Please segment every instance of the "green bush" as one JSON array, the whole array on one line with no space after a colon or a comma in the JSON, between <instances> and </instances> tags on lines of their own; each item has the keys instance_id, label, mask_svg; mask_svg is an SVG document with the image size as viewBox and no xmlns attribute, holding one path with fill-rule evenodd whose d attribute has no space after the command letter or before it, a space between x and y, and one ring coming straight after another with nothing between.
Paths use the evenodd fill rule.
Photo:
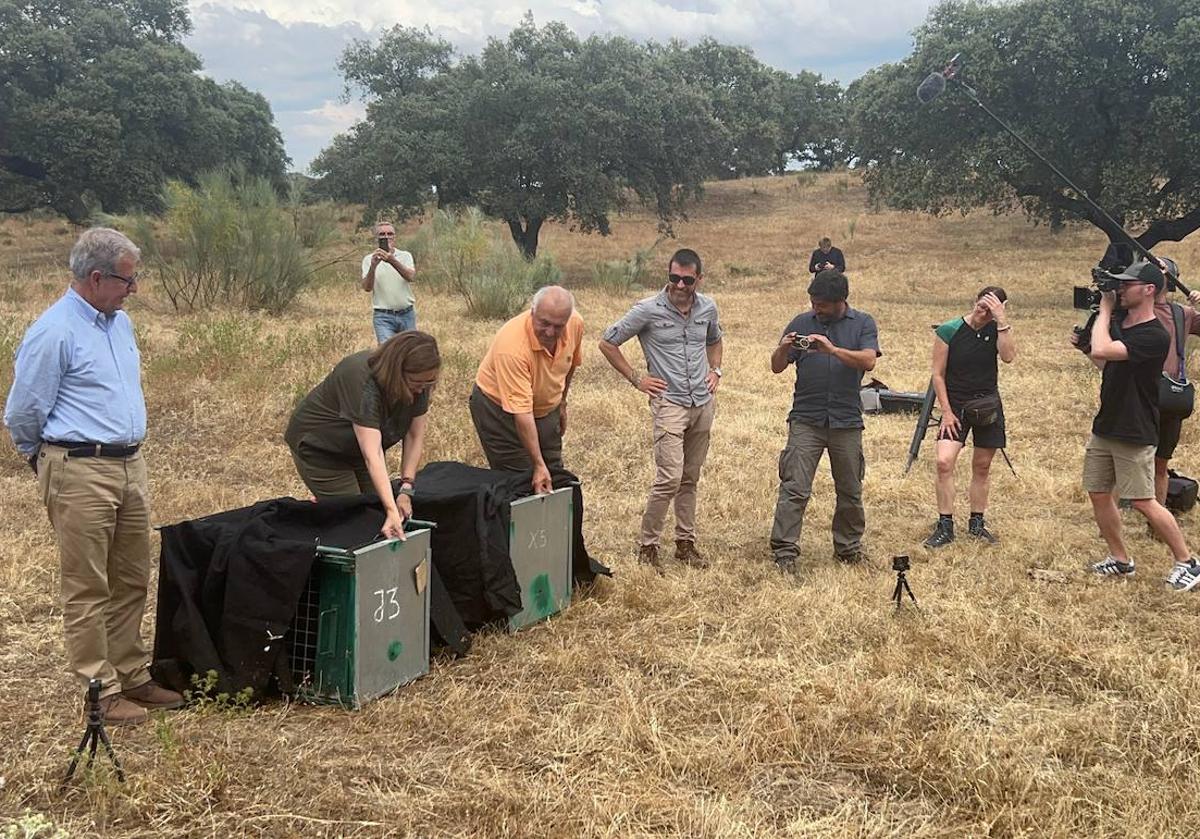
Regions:
<instances>
[{"instance_id":1,"label":"green bush","mask_svg":"<svg viewBox=\"0 0 1200 839\"><path fill-rule=\"evenodd\" d=\"M469 316L482 319L511 317L524 307L535 289L562 282L562 272L549 254L542 254L532 261L526 261L508 237L498 234L496 229L476 207L460 211L438 210L403 246L413 254L424 287L457 293L465 299Z\"/></svg>"},{"instance_id":2,"label":"green bush","mask_svg":"<svg viewBox=\"0 0 1200 839\"><path fill-rule=\"evenodd\" d=\"M601 261L595 264L592 271L592 284L615 294L625 294L632 290L655 284L653 263L654 253L664 239L660 237L648 248L637 250L630 259Z\"/></svg>"},{"instance_id":3,"label":"green bush","mask_svg":"<svg viewBox=\"0 0 1200 839\"><path fill-rule=\"evenodd\" d=\"M168 183L165 198L166 210L160 225L145 217L133 219L133 236L141 245L146 263L157 275L164 293L176 310L208 309L219 304L278 313L284 311L325 266L316 262L311 248L331 236L329 207L282 207L272 186L266 179L243 177L223 170L203 174L196 189L180 182Z\"/></svg>"}]
</instances>

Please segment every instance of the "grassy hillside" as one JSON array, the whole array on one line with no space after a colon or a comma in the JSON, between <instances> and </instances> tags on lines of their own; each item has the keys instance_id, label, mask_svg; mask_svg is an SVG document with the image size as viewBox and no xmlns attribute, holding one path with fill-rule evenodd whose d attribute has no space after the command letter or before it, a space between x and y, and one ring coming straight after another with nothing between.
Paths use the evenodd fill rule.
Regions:
<instances>
[{"instance_id":1,"label":"grassy hillside","mask_svg":"<svg viewBox=\"0 0 1200 839\"><path fill-rule=\"evenodd\" d=\"M585 481L588 547L617 571L563 615L520 635L482 634L467 659L436 663L431 675L357 713L276 703L248 712L183 711L113 736L131 780L122 788L105 775L61 798L55 789L80 727L76 692L64 669L56 549L32 477L6 438L0 446L0 675L0 817L39 810L78 836L827 836L1196 835L1200 805L1191 794L1200 746L1195 638L1200 634L1200 597L1162 590L1170 556L1135 516L1126 520L1141 573L1129 582L1096 582L1081 569L1104 554L1080 481L1083 446L1096 402L1098 375L1065 341L1075 321L1069 294L1104 249L1100 235L1081 229L1061 234L985 214L939 219L866 210L861 185L843 174L718 183L658 253L689 245L705 258L705 290L717 299L726 333L725 371L712 447L700 486L700 546L715 562L707 572L674 567L663 577L633 563L633 543L652 469L646 400L608 368L593 343L640 293L618 298L585 286L596 261L624 257L656 240L653 218L636 212L618 219L609 239L550 228L542 242L565 269L588 327L585 364L576 379L564 459ZM807 255L825 233L847 252L853 304L877 317L884 354L874 374L895 389L924 390L934 323L964 312L978 287L995 283L1007 288L1019 358L1001 373L1016 478L996 464L990 518L1002 544L986 550L962 541L932 556L917 548L935 519L931 445L906 479L901 475L912 418L875 416L866 420L868 566L850 569L833 563L829 532L834 489L823 464L807 516L799 581L777 575L767 545L793 374L771 376L767 359L785 323L806 305ZM280 437L292 404L344 354L372 345L368 297L353 284L351 266L279 320L221 312L179 317L148 282L129 306L144 353L154 520L162 524L304 490ZM426 458L483 463L465 406L475 369L497 324L467 321L459 298L423 292L417 279L419 326L438 337L446 363L434 404ZM56 221L10 220L0 223L0 386L11 381L11 353L25 325L61 293L72 232ZM923 611L892 612L889 556L913 553L911 580ZM1185 424L1178 467L1199 471L1197 421ZM1162 249L1195 278L1200 246L1191 242ZM961 458L959 514L965 523L968 458ZM1031 579L1031 567L1062 572L1061 583ZM1200 547L1193 513L1183 523Z\"/></svg>"}]
</instances>

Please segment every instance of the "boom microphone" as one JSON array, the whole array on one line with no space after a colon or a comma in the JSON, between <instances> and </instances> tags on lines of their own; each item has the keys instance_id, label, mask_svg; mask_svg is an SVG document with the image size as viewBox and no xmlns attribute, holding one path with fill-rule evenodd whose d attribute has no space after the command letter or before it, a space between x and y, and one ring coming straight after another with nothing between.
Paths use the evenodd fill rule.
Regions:
<instances>
[{"instance_id":1,"label":"boom microphone","mask_svg":"<svg viewBox=\"0 0 1200 839\"><path fill-rule=\"evenodd\" d=\"M978 107L1035 158L1049 169L1082 199L1092 211L1095 217L1104 220L1112 231L1119 231L1128 245L1143 258L1157 264L1159 260L1143 245L1080 187L1034 147L1018 132L988 107L979 97L976 91L960 77L960 54L955 54L942 71L932 73L922 81L917 90L917 98L923 104L928 104L945 90L948 80L957 81L959 89ZM1168 278L1174 283L1174 287L1185 294L1190 294L1189 288L1178 282L1177 268L1175 276Z\"/></svg>"},{"instance_id":2,"label":"boom microphone","mask_svg":"<svg viewBox=\"0 0 1200 839\"><path fill-rule=\"evenodd\" d=\"M945 90L947 81L956 77L960 69L960 53L956 53L949 61L942 71L932 73L924 79L917 89L917 98L923 104L927 104L937 97Z\"/></svg>"},{"instance_id":3,"label":"boom microphone","mask_svg":"<svg viewBox=\"0 0 1200 839\"><path fill-rule=\"evenodd\" d=\"M933 72L923 80L917 89L916 95L919 101L923 104L927 104L932 101L944 91L946 86L946 80L941 72Z\"/></svg>"}]
</instances>

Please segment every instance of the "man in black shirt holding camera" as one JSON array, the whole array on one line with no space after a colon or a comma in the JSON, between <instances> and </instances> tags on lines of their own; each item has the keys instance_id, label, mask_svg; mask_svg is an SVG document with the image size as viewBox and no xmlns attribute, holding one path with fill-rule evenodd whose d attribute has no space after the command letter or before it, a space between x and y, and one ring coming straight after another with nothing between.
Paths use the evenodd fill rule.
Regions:
<instances>
[{"instance_id":1,"label":"man in black shirt holding camera","mask_svg":"<svg viewBox=\"0 0 1200 839\"><path fill-rule=\"evenodd\" d=\"M1114 278L1120 281L1119 291L1102 294L1098 314L1092 329L1090 358L1102 371L1100 405L1085 452L1083 482L1093 505L1094 516L1109 549L1107 558L1090 566L1094 573L1110 576L1133 576L1136 565L1125 549L1116 498L1128 498L1170 548L1176 561L1165 582L1176 591L1188 591L1200 584L1200 563L1192 557L1176 519L1155 498L1154 457L1159 435L1158 383L1171 340L1154 315L1154 297L1166 284L1160 267L1148 262L1136 262ZM1122 316L1114 339L1112 332L1114 310Z\"/></svg>"}]
</instances>

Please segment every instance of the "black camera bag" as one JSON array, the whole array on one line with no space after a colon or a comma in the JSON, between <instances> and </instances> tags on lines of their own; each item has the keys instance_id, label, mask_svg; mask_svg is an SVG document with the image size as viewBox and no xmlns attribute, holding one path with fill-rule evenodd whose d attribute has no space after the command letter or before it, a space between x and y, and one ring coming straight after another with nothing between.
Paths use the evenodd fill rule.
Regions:
<instances>
[{"instance_id":1,"label":"black camera bag","mask_svg":"<svg viewBox=\"0 0 1200 839\"><path fill-rule=\"evenodd\" d=\"M993 425L999 418L1001 403L998 392L972 398L963 402L961 409L962 420L972 426L981 428Z\"/></svg>"},{"instance_id":2,"label":"black camera bag","mask_svg":"<svg viewBox=\"0 0 1200 839\"><path fill-rule=\"evenodd\" d=\"M1164 372L1159 382L1159 410L1161 415L1183 419L1191 415L1194 409L1194 386L1187 379L1184 349L1184 316L1182 307L1172 302L1171 306L1175 330L1175 347L1179 362L1179 381L1173 379Z\"/></svg>"},{"instance_id":3,"label":"black camera bag","mask_svg":"<svg viewBox=\"0 0 1200 839\"><path fill-rule=\"evenodd\" d=\"M1168 470L1168 489L1165 506L1170 510L1181 513L1191 510L1195 505L1200 484L1194 479L1177 473L1173 470Z\"/></svg>"}]
</instances>

